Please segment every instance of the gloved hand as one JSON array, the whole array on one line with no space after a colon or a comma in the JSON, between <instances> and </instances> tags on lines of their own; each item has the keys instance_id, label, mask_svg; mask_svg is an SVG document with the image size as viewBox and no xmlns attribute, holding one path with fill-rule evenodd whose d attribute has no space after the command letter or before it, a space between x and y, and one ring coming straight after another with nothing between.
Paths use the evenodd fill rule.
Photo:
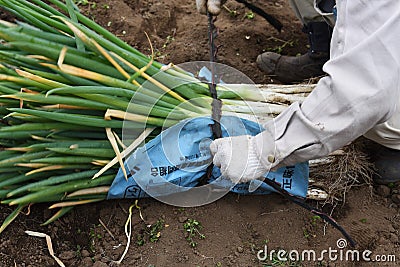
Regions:
<instances>
[{"instance_id":1,"label":"gloved hand","mask_svg":"<svg viewBox=\"0 0 400 267\"><path fill-rule=\"evenodd\" d=\"M215 166L220 167L222 175L223 176L230 179L234 183L245 183L257 179L262 178L263 175L267 173L272 165L266 167L260 160L258 155L260 155L262 150L261 147L255 146L255 138L261 138L258 136L255 137L247 135L231 137L218 139L212 142L210 146L211 153L214 157L213 162ZM269 161L274 161L271 157ZM270 146L273 147L273 142Z\"/></svg>"},{"instance_id":2,"label":"gloved hand","mask_svg":"<svg viewBox=\"0 0 400 267\"><path fill-rule=\"evenodd\" d=\"M220 13L222 5L227 1L225 0L196 0L197 10L202 14L206 14L208 10L212 15L217 15Z\"/></svg>"}]
</instances>

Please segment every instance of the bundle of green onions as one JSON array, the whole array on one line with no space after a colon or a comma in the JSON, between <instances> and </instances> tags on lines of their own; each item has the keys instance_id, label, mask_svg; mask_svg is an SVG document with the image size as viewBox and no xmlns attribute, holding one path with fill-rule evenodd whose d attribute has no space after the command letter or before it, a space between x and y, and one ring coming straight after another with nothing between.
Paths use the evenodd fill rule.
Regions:
<instances>
[{"instance_id":1,"label":"bundle of green onions","mask_svg":"<svg viewBox=\"0 0 400 267\"><path fill-rule=\"evenodd\" d=\"M64 215L77 205L104 200L124 156L135 149L139 142L127 148L120 140L125 120L130 121L129 127L143 130L140 140L148 137L152 129L163 126L168 127L188 117L210 115L211 101L207 86L180 69L172 67L168 68L141 53L80 13L72 1L47 0L48 4L40 0L0 0L0 6L12 13L21 20L15 23L0 20L0 202L17 208L7 217L0 229L0 234L24 208L33 203L52 202L51 209L60 209L45 224L50 223ZM265 102L259 102L261 96L253 94L246 86L231 86L235 89L219 88L219 97L223 100L225 112L248 114L258 110L262 113L279 113L283 106L265 103L279 96L279 92L261 94ZM134 95L137 100L133 105L130 101ZM288 102L297 100L289 97Z\"/></svg>"}]
</instances>

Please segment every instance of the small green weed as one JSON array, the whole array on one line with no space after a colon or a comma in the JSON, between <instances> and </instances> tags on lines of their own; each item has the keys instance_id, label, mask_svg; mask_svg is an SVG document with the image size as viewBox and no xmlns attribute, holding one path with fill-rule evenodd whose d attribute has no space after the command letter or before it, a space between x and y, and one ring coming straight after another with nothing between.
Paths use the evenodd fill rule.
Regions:
<instances>
[{"instance_id":1,"label":"small green weed","mask_svg":"<svg viewBox=\"0 0 400 267\"><path fill-rule=\"evenodd\" d=\"M200 232L202 230L202 226L200 222L194 219L192 219L188 218L185 223L184 221L183 227L187 235L186 239L191 247L195 247L197 246L197 242L194 239L197 237L201 239L205 239L205 235Z\"/></svg>"},{"instance_id":2,"label":"small green weed","mask_svg":"<svg viewBox=\"0 0 400 267\"><path fill-rule=\"evenodd\" d=\"M239 13L238 11L229 9L226 5L223 5L223 8L229 13L231 17L236 17L240 14Z\"/></svg>"},{"instance_id":3,"label":"small green weed","mask_svg":"<svg viewBox=\"0 0 400 267\"><path fill-rule=\"evenodd\" d=\"M102 235L96 232L96 227L102 226L100 225L94 225L90 228L89 233L89 251L93 252L94 254L95 250L95 243L103 238Z\"/></svg>"},{"instance_id":4,"label":"small green weed","mask_svg":"<svg viewBox=\"0 0 400 267\"><path fill-rule=\"evenodd\" d=\"M155 223L156 224L150 225L148 233L149 235L149 241L153 243L158 241L161 236L161 232L164 228L164 220L160 219Z\"/></svg>"},{"instance_id":5,"label":"small green weed","mask_svg":"<svg viewBox=\"0 0 400 267\"><path fill-rule=\"evenodd\" d=\"M175 41L175 40L174 36L168 35L166 39L165 43L164 43L162 48L165 48L174 41Z\"/></svg>"},{"instance_id":6,"label":"small green weed","mask_svg":"<svg viewBox=\"0 0 400 267\"><path fill-rule=\"evenodd\" d=\"M81 258L82 257L81 252L82 249L80 245L78 244L76 248L76 256L77 258Z\"/></svg>"},{"instance_id":7,"label":"small green weed","mask_svg":"<svg viewBox=\"0 0 400 267\"><path fill-rule=\"evenodd\" d=\"M306 239L310 238L311 235L310 234L308 230L307 229L303 229L303 235Z\"/></svg>"},{"instance_id":8,"label":"small green weed","mask_svg":"<svg viewBox=\"0 0 400 267\"><path fill-rule=\"evenodd\" d=\"M142 234L137 234L136 243L138 246L143 246L145 243L144 235Z\"/></svg>"},{"instance_id":9,"label":"small green weed","mask_svg":"<svg viewBox=\"0 0 400 267\"><path fill-rule=\"evenodd\" d=\"M77 5L83 5L84 6L89 4L89 1L87 0L74 0L73 2Z\"/></svg>"},{"instance_id":10,"label":"small green weed","mask_svg":"<svg viewBox=\"0 0 400 267\"><path fill-rule=\"evenodd\" d=\"M147 226L147 227L142 233L137 235L136 240L137 245L142 247L145 243L146 239L153 243L157 242L160 239L161 235L161 231L164 229L165 225L165 221L162 219L160 219L155 223Z\"/></svg>"},{"instance_id":11,"label":"small green weed","mask_svg":"<svg viewBox=\"0 0 400 267\"><path fill-rule=\"evenodd\" d=\"M317 215L313 215L315 216L312 216L311 220L311 224L315 226L317 223L321 221L321 217Z\"/></svg>"},{"instance_id":12,"label":"small green weed","mask_svg":"<svg viewBox=\"0 0 400 267\"><path fill-rule=\"evenodd\" d=\"M182 213L183 212L185 211L185 208L181 207L179 209L178 207L178 212Z\"/></svg>"},{"instance_id":13,"label":"small green weed","mask_svg":"<svg viewBox=\"0 0 400 267\"><path fill-rule=\"evenodd\" d=\"M74 2L77 6L82 5L80 6L85 6L90 5L90 7L94 9L95 7L96 9L97 4L96 2L92 2L88 0L74 0Z\"/></svg>"},{"instance_id":14,"label":"small green weed","mask_svg":"<svg viewBox=\"0 0 400 267\"><path fill-rule=\"evenodd\" d=\"M251 11L249 11L245 14L244 18L246 19L250 19L251 20L255 18L255 14Z\"/></svg>"},{"instance_id":15,"label":"small green weed","mask_svg":"<svg viewBox=\"0 0 400 267\"><path fill-rule=\"evenodd\" d=\"M286 47L292 47L295 45L296 41L292 40L283 40L275 37L271 37L267 40L271 40L277 43L277 45L276 46L267 48L267 51L274 52L280 54L281 54Z\"/></svg>"}]
</instances>

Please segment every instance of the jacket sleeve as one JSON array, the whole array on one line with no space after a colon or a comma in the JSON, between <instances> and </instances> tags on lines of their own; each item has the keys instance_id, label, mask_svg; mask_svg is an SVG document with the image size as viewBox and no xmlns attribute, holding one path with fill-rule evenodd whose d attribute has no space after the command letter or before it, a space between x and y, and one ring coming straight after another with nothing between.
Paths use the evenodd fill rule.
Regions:
<instances>
[{"instance_id":1,"label":"jacket sleeve","mask_svg":"<svg viewBox=\"0 0 400 267\"><path fill-rule=\"evenodd\" d=\"M264 125L265 131L255 138L257 145L263 148L259 156L265 165L271 164L268 160L273 154L275 160L273 164L276 167L292 164L324 156L359 137L378 124L388 120L396 109L396 105L399 101L400 53L400 0L376 1L352 0L342 0L337 2L338 17L331 42L331 59L325 64L324 69L328 76L320 80L312 93L307 97L303 103L295 103L276 118ZM274 145L264 140L271 140L271 135L274 141Z\"/></svg>"}]
</instances>

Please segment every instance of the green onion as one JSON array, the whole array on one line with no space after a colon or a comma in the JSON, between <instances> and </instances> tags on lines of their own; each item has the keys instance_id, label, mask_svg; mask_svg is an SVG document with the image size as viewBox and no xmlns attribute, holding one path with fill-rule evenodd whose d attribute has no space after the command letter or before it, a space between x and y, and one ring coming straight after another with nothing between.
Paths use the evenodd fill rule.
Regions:
<instances>
[{"instance_id":1,"label":"green onion","mask_svg":"<svg viewBox=\"0 0 400 267\"><path fill-rule=\"evenodd\" d=\"M163 71L162 64L145 55L80 13L72 0L0 0L0 7L11 12L24 22L13 23L0 20L0 199L2 204L18 206L7 218L0 228L0 233L17 217L24 207L32 203L55 202L50 208L60 208L45 224L50 223L69 212L74 206L106 199L106 194L124 158L146 139L155 128L169 127L186 118L210 115L212 102L207 84L201 82L176 66ZM282 105L277 105L282 98L286 105L300 99L310 90L302 88L291 91L254 89L254 85L217 85L218 96L223 102L223 115L232 114L247 118L263 115L274 116L282 111ZM144 133L132 144L123 144L120 140L125 120L125 126Z\"/></svg>"}]
</instances>

